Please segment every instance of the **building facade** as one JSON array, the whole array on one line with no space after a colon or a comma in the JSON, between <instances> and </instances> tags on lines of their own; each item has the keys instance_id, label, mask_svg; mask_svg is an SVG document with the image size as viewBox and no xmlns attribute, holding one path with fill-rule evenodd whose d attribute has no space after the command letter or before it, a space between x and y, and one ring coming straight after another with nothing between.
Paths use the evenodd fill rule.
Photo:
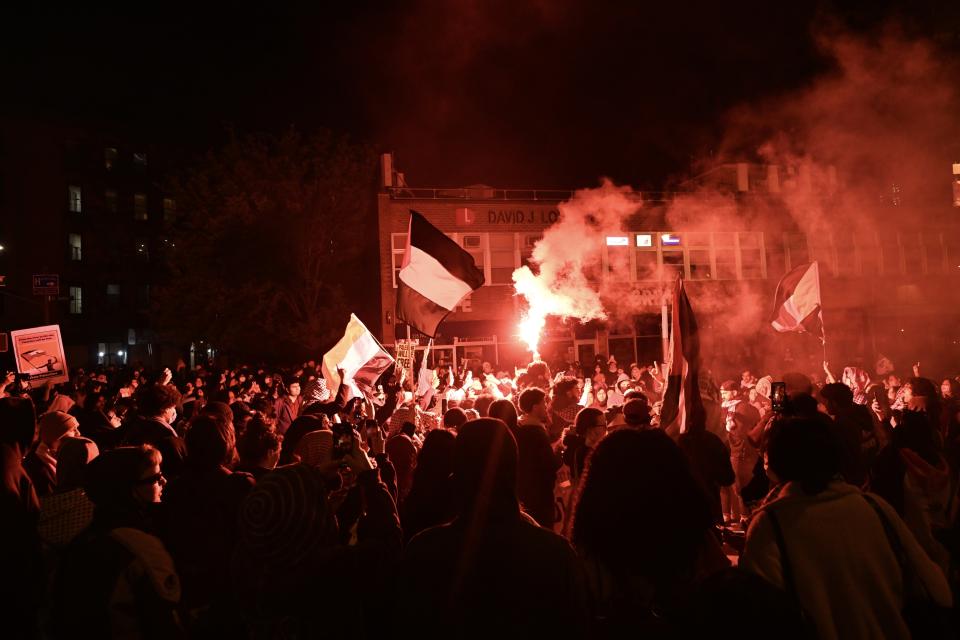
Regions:
<instances>
[{"instance_id":1,"label":"building facade","mask_svg":"<svg viewBox=\"0 0 960 640\"><path fill-rule=\"evenodd\" d=\"M164 194L162 155L151 145L132 143L119 135L30 122L6 122L0 130L0 241L0 269L5 285L0 291L0 332L47 324L60 324L70 367L159 361L157 340L148 320L151 287L158 277L157 260L169 245L163 229L176 215L176 203ZM58 295L33 295L33 276L51 273L59 278Z\"/></svg>"},{"instance_id":2,"label":"building facade","mask_svg":"<svg viewBox=\"0 0 960 640\"><path fill-rule=\"evenodd\" d=\"M664 350L665 293L678 274L684 278L700 325L705 362L726 373L739 366L810 371L818 368L825 355L837 365L856 363L870 369L881 353L908 369L908 360L921 359L939 369L960 361L960 230L947 197L942 216L918 216L910 226L893 224L859 232L840 223L816 233L804 232L782 202L783 191L803 182L802 175L781 167L741 164L722 165L688 185L690 192L643 195L644 207L624 223L621 232L607 234L598 250L602 267L594 277L598 289L610 297L603 305L613 312L608 322L549 322L540 350L547 361L590 362L598 355L614 355L620 363L661 361ZM530 354L517 338L517 327L525 303L514 294L512 272L529 261L535 244L560 215L560 205L572 192L500 189L481 186L458 189L412 188L392 168L392 158L387 157L379 203L380 291L382 310L379 332L386 345L407 337L408 328L395 318L396 280L403 256L410 209L418 211L471 254L485 275L486 284L466 299L440 327L433 353L447 360L482 359L508 367L528 361ZM827 350L808 335L775 334L767 323L777 283L788 270L812 260L820 262ZM684 224L670 223L674 202L706 187L728 198L743 216L718 228L706 228L693 219ZM901 207L898 197L881 206ZM895 209L879 215L902 215Z\"/></svg>"}]
</instances>

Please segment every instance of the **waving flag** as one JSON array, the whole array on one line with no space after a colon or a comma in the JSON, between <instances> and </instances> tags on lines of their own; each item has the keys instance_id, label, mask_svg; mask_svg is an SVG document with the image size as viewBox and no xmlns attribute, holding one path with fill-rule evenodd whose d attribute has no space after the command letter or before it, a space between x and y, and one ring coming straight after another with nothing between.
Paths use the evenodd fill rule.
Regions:
<instances>
[{"instance_id":1,"label":"waving flag","mask_svg":"<svg viewBox=\"0 0 960 640\"><path fill-rule=\"evenodd\" d=\"M431 337L435 336L438 325L466 296L484 284L483 272L475 264L472 256L455 242L433 226L418 212L411 210L407 238L406 252L398 276L397 307L397 317L422 333Z\"/></svg>"},{"instance_id":2,"label":"waving flag","mask_svg":"<svg viewBox=\"0 0 960 640\"><path fill-rule=\"evenodd\" d=\"M779 283L776 292L774 311L771 316L771 325L779 332L809 332L822 340L824 338L818 263L814 262L798 266L786 274Z\"/></svg>"},{"instance_id":3,"label":"waving flag","mask_svg":"<svg viewBox=\"0 0 960 640\"><path fill-rule=\"evenodd\" d=\"M395 361L355 315L352 313L343 338L322 357L322 371L326 384L326 389L339 389L341 380L338 370L343 370L344 381L351 390L351 397L364 397L371 400L375 394L375 385L377 380Z\"/></svg>"},{"instance_id":4,"label":"waving flag","mask_svg":"<svg viewBox=\"0 0 960 640\"><path fill-rule=\"evenodd\" d=\"M672 435L678 431L686 432L691 416L705 416L699 386L700 346L697 322L684 288L682 279L678 278L673 298L669 369L660 416L660 426Z\"/></svg>"}]
</instances>

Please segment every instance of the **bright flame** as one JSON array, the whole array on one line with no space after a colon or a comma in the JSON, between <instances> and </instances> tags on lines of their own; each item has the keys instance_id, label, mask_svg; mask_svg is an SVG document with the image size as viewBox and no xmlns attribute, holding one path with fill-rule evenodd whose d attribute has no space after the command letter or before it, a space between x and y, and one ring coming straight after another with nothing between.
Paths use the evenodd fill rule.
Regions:
<instances>
[{"instance_id":1,"label":"bright flame","mask_svg":"<svg viewBox=\"0 0 960 640\"><path fill-rule=\"evenodd\" d=\"M539 360L539 353L538 349L541 333L545 325L545 317L541 314L528 313L524 315L518 327L519 331L518 335L527 345L532 354L532 360Z\"/></svg>"}]
</instances>

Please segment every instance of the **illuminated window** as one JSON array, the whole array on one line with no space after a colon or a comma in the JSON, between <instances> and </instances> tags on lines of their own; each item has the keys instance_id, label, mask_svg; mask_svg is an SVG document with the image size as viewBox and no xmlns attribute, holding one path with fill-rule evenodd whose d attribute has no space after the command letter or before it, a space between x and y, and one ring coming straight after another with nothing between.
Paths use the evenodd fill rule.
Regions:
<instances>
[{"instance_id":1,"label":"illuminated window","mask_svg":"<svg viewBox=\"0 0 960 640\"><path fill-rule=\"evenodd\" d=\"M135 246L136 256L139 260L144 261L149 261L149 246L146 240L142 239L136 239L135 242Z\"/></svg>"},{"instance_id":2,"label":"illuminated window","mask_svg":"<svg viewBox=\"0 0 960 640\"><path fill-rule=\"evenodd\" d=\"M81 187L72 185L68 187L68 205L69 211L79 213L82 211L82 196Z\"/></svg>"},{"instance_id":3,"label":"illuminated window","mask_svg":"<svg viewBox=\"0 0 960 640\"><path fill-rule=\"evenodd\" d=\"M118 152L116 148L107 147L104 151L104 155L105 165L106 170L112 170L116 163L118 155Z\"/></svg>"},{"instance_id":4,"label":"illuminated window","mask_svg":"<svg viewBox=\"0 0 960 640\"><path fill-rule=\"evenodd\" d=\"M684 250L681 245L681 239L679 235L671 233L663 233L659 235L662 254L662 266L661 279L670 282L676 280L677 276L686 277L684 265Z\"/></svg>"},{"instance_id":5,"label":"illuminated window","mask_svg":"<svg viewBox=\"0 0 960 640\"><path fill-rule=\"evenodd\" d=\"M134 195L134 220L144 221L148 219L147 202L147 195L140 193Z\"/></svg>"},{"instance_id":6,"label":"illuminated window","mask_svg":"<svg viewBox=\"0 0 960 640\"><path fill-rule=\"evenodd\" d=\"M630 240L629 236L608 236L606 239L606 259L607 273L617 280L621 280L628 281L632 279L631 274L631 254L635 251L630 245Z\"/></svg>"},{"instance_id":7,"label":"illuminated window","mask_svg":"<svg viewBox=\"0 0 960 640\"><path fill-rule=\"evenodd\" d=\"M69 234L68 239L70 250L70 259L74 261L80 261L82 258L82 240L80 234Z\"/></svg>"},{"instance_id":8,"label":"illuminated window","mask_svg":"<svg viewBox=\"0 0 960 640\"><path fill-rule=\"evenodd\" d=\"M108 296L120 296L120 284L108 284L106 292Z\"/></svg>"},{"instance_id":9,"label":"illuminated window","mask_svg":"<svg viewBox=\"0 0 960 640\"><path fill-rule=\"evenodd\" d=\"M108 189L104 192L105 206L106 211L113 213L116 213L118 209L118 195L116 190Z\"/></svg>"},{"instance_id":10,"label":"illuminated window","mask_svg":"<svg viewBox=\"0 0 960 640\"><path fill-rule=\"evenodd\" d=\"M398 285L398 276L402 263L406 245L407 238L407 234L396 234L391 234L391 249L392 271L393 286L395 289Z\"/></svg>"},{"instance_id":11,"label":"illuminated window","mask_svg":"<svg viewBox=\"0 0 960 640\"><path fill-rule=\"evenodd\" d=\"M82 287L72 286L69 289L69 312L72 314L82 314Z\"/></svg>"},{"instance_id":12,"label":"illuminated window","mask_svg":"<svg viewBox=\"0 0 960 640\"><path fill-rule=\"evenodd\" d=\"M490 256L490 266L491 284L513 284L512 275L517 266L517 255L515 233L489 233L488 237Z\"/></svg>"}]
</instances>

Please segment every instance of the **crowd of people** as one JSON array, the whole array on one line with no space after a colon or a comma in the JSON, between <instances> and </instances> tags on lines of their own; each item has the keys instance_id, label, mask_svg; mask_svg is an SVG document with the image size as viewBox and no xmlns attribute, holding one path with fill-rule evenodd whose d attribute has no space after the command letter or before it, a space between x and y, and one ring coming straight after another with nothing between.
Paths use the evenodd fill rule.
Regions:
<instances>
[{"instance_id":1,"label":"crowd of people","mask_svg":"<svg viewBox=\"0 0 960 640\"><path fill-rule=\"evenodd\" d=\"M954 637L958 629L952 607L960 550L957 496L960 473L960 384L956 378L928 379L915 364L909 376L896 374L887 360L873 374L848 366L837 380L826 362L821 373L758 377L747 369L718 384L707 370L699 374L700 402L687 401L683 422L660 424L665 369L598 357L593 364L531 362L519 371L477 361L407 372L392 366L369 396L354 397L350 383L331 390L314 361L288 370L253 367L147 370L141 367L75 370L68 384L33 386L10 373L0 384L0 554L4 637L247 638L369 637L387 633L424 637L698 637L871 638Z\"/></svg>"}]
</instances>

